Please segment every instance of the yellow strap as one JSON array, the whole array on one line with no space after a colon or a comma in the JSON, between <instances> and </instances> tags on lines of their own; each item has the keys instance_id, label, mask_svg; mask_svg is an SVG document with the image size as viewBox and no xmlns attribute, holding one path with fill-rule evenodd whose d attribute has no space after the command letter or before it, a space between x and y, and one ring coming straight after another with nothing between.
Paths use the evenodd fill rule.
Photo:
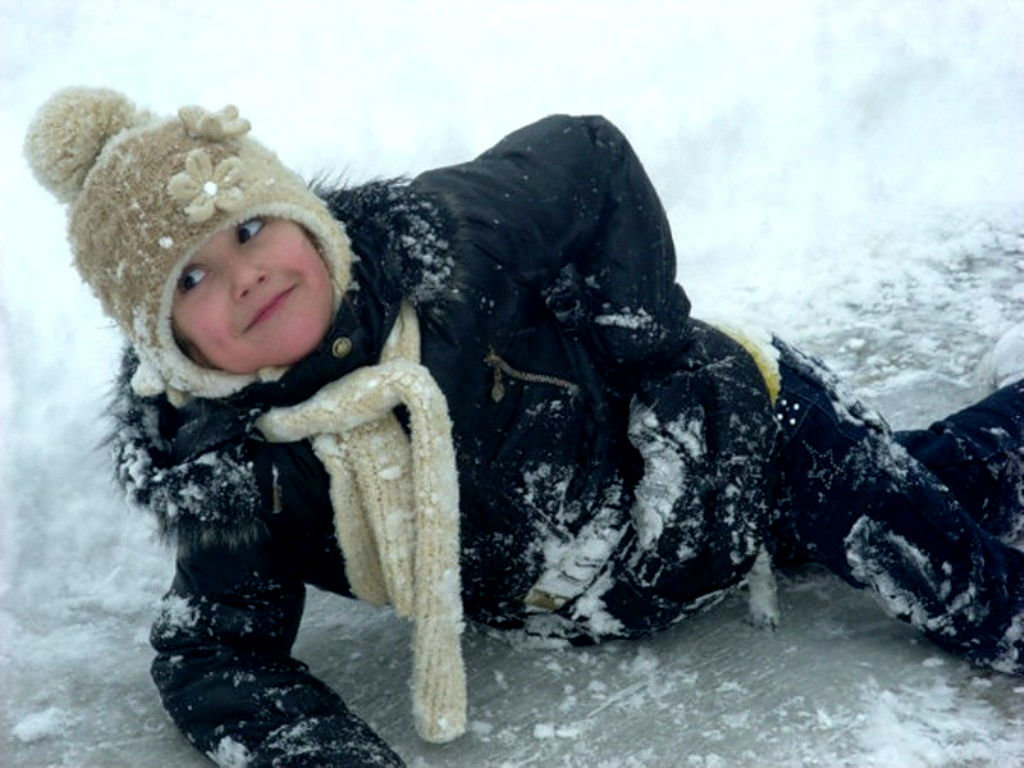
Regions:
<instances>
[{"instance_id":1,"label":"yellow strap","mask_svg":"<svg viewBox=\"0 0 1024 768\"><path fill-rule=\"evenodd\" d=\"M768 341L754 338L741 331L728 326L715 324L714 327L731 338L743 347L754 361L762 376L773 407L780 391L780 376L777 359L777 354Z\"/></svg>"}]
</instances>

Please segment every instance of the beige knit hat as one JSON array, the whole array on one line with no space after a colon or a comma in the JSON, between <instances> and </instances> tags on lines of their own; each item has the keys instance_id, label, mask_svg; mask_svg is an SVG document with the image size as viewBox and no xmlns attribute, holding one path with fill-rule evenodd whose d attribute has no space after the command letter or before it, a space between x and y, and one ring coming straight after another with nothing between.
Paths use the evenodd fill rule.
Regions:
<instances>
[{"instance_id":1,"label":"beige knit hat","mask_svg":"<svg viewBox=\"0 0 1024 768\"><path fill-rule=\"evenodd\" d=\"M142 395L186 393L206 397L225 397L257 379L281 374L279 370L240 375L204 368L186 357L174 339L171 324L171 305L178 276L200 246L215 232L257 216L283 217L303 226L328 264L338 300L349 284L352 255L344 229L298 175L286 168L274 154L247 136L250 126L233 105L213 114L199 107L182 107L175 118L161 119L139 109L121 93L105 89L71 88L57 92L41 107L26 135L25 153L38 181L69 207L69 238L77 270L138 351L141 366L131 384Z\"/></svg>"}]
</instances>

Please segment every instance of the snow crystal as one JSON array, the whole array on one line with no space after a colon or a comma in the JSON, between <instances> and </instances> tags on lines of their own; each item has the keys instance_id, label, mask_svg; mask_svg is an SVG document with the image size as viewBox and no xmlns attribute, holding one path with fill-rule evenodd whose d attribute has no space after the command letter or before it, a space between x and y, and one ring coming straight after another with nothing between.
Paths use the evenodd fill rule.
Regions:
<instances>
[{"instance_id":1,"label":"snow crystal","mask_svg":"<svg viewBox=\"0 0 1024 768\"><path fill-rule=\"evenodd\" d=\"M533 733L535 738L553 738L555 729L553 725L549 723L543 723L535 725Z\"/></svg>"},{"instance_id":2,"label":"snow crystal","mask_svg":"<svg viewBox=\"0 0 1024 768\"><path fill-rule=\"evenodd\" d=\"M243 685L250 685L256 683L257 679L256 675L248 671L237 671L232 676L232 685L237 688Z\"/></svg>"},{"instance_id":3,"label":"snow crystal","mask_svg":"<svg viewBox=\"0 0 1024 768\"><path fill-rule=\"evenodd\" d=\"M393 187L389 192L392 213L402 215L409 232L396 235L390 247L403 251L411 261L420 265L421 271L418 284L408 287L408 298L415 304L421 304L442 299L453 290L452 277L455 267L455 262L451 255L448 241L439 235L434 223L439 217L437 210L430 202L418 199L403 198L399 189Z\"/></svg>"},{"instance_id":4,"label":"snow crystal","mask_svg":"<svg viewBox=\"0 0 1024 768\"><path fill-rule=\"evenodd\" d=\"M251 756L248 750L244 745L230 737L223 737L218 744L216 750L208 753L208 757L219 766L223 768L246 768L251 760Z\"/></svg>"},{"instance_id":5,"label":"snow crystal","mask_svg":"<svg viewBox=\"0 0 1024 768\"><path fill-rule=\"evenodd\" d=\"M188 599L179 595L169 594L163 598L160 604L160 625L169 628L189 629L195 626L199 619L198 607L191 604Z\"/></svg>"},{"instance_id":6,"label":"snow crystal","mask_svg":"<svg viewBox=\"0 0 1024 768\"><path fill-rule=\"evenodd\" d=\"M534 737L538 739L549 739L553 738L576 739L582 733L582 729L580 725L557 726L551 723L539 723L534 726L533 733Z\"/></svg>"},{"instance_id":7,"label":"snow crystal","mask_svg":"<svg viewBox=\"0 0 1024 768\"><path fill-rule=\"evenodd\" d=\"M66 713L60 708L54 706L42 711L30 714L21 719L12 729L12 735L21 742L30 743L57 736L63 736L67 719Z\"/></svg>"},{"instance_id":8,"label":"snow crystal","mask_svg":"<svg viewBox=\"0 0 1024 768\"><path fill-rule=\"evenodd\" d=\"M494 727L490 722L475 720L469 723L468 728L469 732L480 738L485 738L489 736L493 733Z\"/></svg>"},{"instance_id":9,"label":"snow crystal","mask_svg":"<svg viewBox=\"0 0 1024 768\"><path fill-rule=\"evenodd\" d=\"M594 317L594 323L603 326L609 326L637 330L651 328L654 323L654 319L645 309L640 308L636 310L626 309L618 313L605 313Z\"/></svg>"},{"instance_id":10,"label":"snow crystal","mask_svg":"<svg viewBox=\"0 0 1024 768\"><path fill-rule=\"evenodd\" d=\"M687 765L693 768L725 768L728 764L726 760L715 753L712 752L705 755L689 755L687 759Z\"/></svg>"},{"instance_id":11,"label":"snow crystal","mask_svg":"<svg viewBox=\"0 0 1024 768\"><path fill-rule=\"evenodd\" d=\"M851 338L846 341L846 347L851 351L856 352L862 350L867 345L867 341L862 338Z\"/></svg>"},{"instance_id":12,"label":"snow crystal","mask_svg":"<svg viewBox=\"0 0 1024 768\"><path fill-rule=\"evenodd\" d=\"M561 467L556 468L547 463L531 464L523 470L523 483L519 489L523 502L536 510L546 513L551 512L550 508L552 504L560 506L565 496L565 492L572 478L571 468Z\"/></svg>"},{"instance_id":13,"label":"snow crystal","mask_svg":"<svg viewBox=\"0 0 1024 768\"><path fill-rule=\"evenodd\" d=\"M592 631L600 635L610 636L621 635L625 629L620 621L610 614L601 598L613 584L611 576L607 573L603 573L591 587L577 601L573 608L573 617L586 623Z\"/></svg>"},{"instance_id":14,"label":"snow crystal","mask_svg":"<svg viewBox=\"0 0 1024 768\"><path fill-rule=\"evenodd\" d=\"M381 469L378 473L379 477L384 480L395 480L400 478L403 473L401 466L395 465L391 465Z\"/></svg>"},{"instance_id":15,"label":"snow crystal","mask_svg":"<svg viewBox=\"0 0 1024 768\"><path fill-rule=\"evenodd\" d=\"M653 674L659 667L659 662L657 656L650 649L643 647L639 647L635 652L632 658L624 661L620 664L620 668L629 675L636 676L640 675L649 676Z\"/></svg>"},{"instance_id":16,"label":"snow crystal","mask_svg":"<svg viewBox=\"0 0 1024 768\"><path fill-rule=\"evenodd\" d=\"M861 699L870 704L863 723L857 732L864 754L857 764L882 768L899 765L903 768L929 768L949 765L998 764L989 761L998 745L990 743L990 706L979 699L968 700L943 680L921 688L883 689L872 679L861 686Z\"/></svg>"},{"instance_id":17,"label":"snow crystal","mask_svg":"<svg viewBox=\"0 0 1024 768\"><path fill-rule=\"evenodd\" d=\"M738 681L725 681L719 685L716 689L718 693L745 693L745 689Z\"/></svg>"},{"instance_id":18,"label":"snow crystal","mask_svg":"<svg viewBox=\"0 0 1024 768\"><path fill-rule=\"evenodd\" d=\"M624 534L624 529L613 525L613 516L600 513L575 537L567 540L550 537L545 540L543 547L545 566L534 587L538 591L559 599L561 603L581 593L594 579L607 562L616 545Z\"/></svg>"},{"instance_id":19,"label":"snow crystal","mask_svg":"<svg viewBox=\"0 0 1024 768\"><path fill-rule=\"evenodd\" d=\"M749 613L751 622L756 626L770 628L778 627L779 621L779 612L776 583L772 570L771 559L766 549L762 547L747 577L747 583L749 594Z\"/></svg>"},{"instance_id":20,"label":"snow crystal","mask_svg":"<svg viewBox=\"0 0 1024 768\"><path fill-rule=\"evenodd\" d=\"M992 668L1011 674L1019 674L1024 665L1024 660L1022 652L1022 642L1024 642L1024 615L1019 614L1014 616L1002 640L1002 646L1006 649L1001 657L992 664Z\"/></svg>"}]
</instances>

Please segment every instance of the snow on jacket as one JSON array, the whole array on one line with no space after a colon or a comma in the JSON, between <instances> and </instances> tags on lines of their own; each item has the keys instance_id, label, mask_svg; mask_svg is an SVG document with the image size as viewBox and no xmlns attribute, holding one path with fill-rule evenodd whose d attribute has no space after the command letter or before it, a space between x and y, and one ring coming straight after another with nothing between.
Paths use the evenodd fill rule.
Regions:
<instances>
[{"instance_id":1,"label":"snow on jacket","mask_svg":"<svg viewBox=\"0 0 1024 768\"><path fill-rule=\"evenodd\" d=\"M675 254L663 207L625 137L605 119L553 116L519 130L470 163L428 171L414 179L319 191L349 233L355 254L354 283L322 344L278 381L254 384L224 401L194 400L180 408L134 395L128 383L137 360L127 351L114 405L116 471L131 500L155 513L163 534L177 545L177 573L153 629L154 677L168 711L195 746L223 764L244 758L251 765L401 765L401 761L333 692L290 655L308 584L349 596L342 556L334 534L326 474L307 443L264 442L253 424L268 408L302 402L328 382L376 360L403 298L414 304L420 321L423 361L448 399L459 472L463 600L467 619L582 644L613 636L635 636L663 627L741 582L756 556L770 503L769 468L775 432L771 403L758 367L735 341L689 316L689 302L675 279Z\"/></svg>"}]
</instances>

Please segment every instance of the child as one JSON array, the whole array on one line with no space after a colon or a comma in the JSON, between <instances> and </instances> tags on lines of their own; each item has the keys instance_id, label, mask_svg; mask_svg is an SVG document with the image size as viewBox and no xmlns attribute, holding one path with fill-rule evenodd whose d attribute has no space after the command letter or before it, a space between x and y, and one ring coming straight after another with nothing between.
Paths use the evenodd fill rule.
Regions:
<instances>
[{"instance_id":1,"label":"child","mask_svg":"<svg viewBox=\"0 0 1024 768\"><path fill-rule=\"evenodd\" d=\"M625 138L603 118L550 117L517 131L472 162L422 173L415 179L311 190L254 140L234 107L215 114L191 106L170 119L156 119L111 90L69 89L46 102L29 131L25 149L38 179L69 205L69 236L77 268L129 340L113 408L117 475L132 501L150 509L177 550L177 573L152 632L154 679L169 713L192 742L215 761L254 765L401 765L400 758L289 652L301 618L305 583L386 604L414 620L413 707L418 730L429 741L452 740L465 728L466 694L460 647L463 615L476 622L579 644L648 634L710 605L744 583L770 599L770 562L821 562L854 586L872 589L889 611L953 652L1006 673L1024 673L1024 553L1008 546L1024 533L1021 450L1024 445L1024 388L1014 383L923 431L897 433L846 393L823 366L780 341L724 332L689 317L689 301L676 283L672 236L657 196ZM774 622L769 599L759 618Z\"/></svg>"}]
</instances>

